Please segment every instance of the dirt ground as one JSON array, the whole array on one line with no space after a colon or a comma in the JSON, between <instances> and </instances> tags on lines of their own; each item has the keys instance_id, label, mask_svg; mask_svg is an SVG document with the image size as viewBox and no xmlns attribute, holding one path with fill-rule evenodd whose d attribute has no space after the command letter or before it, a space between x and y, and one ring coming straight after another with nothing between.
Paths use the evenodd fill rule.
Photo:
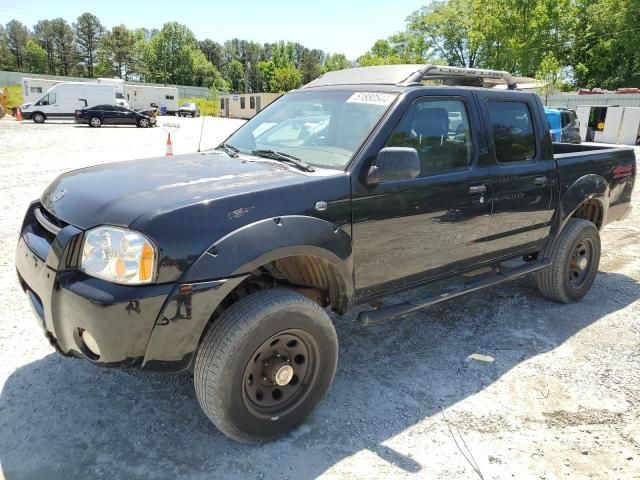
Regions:
<instances>
[{"instance_id":1,"label":"dirt ground","mask_svg":"<svg viewBox=\"0 0 640 480\"><path fill-rule=\"evenodd\" d=\"M262 446L247 446L225 439L199 410L189 374L165 375L103 369L55 354L39 330L16 279L13 257L22 217L27 206L58 173L87 165L164 154L166 135L160 128L144 130L124 127L93 129L61 123L18 123L6 118L0 122L0 301L0 478L13 479L247 479L340 479L413 478L473 479L640 478L640 251L636 245L640 230L640 192L635 195L636 212L627 220L609 226L602 232L603 254L600 271L590 294L580 303L562 306L543 299L523 281L487 290L375 327L361 328L353 315L335 319L340 341L340 360L335 382L327 397L306 424L282 440ZM172 136L175 153L196 151L201 119L180 119L181 129ZM208 118L204 127L203 148L211 147L240 125L239 121Z\"/></svg>"}]
</instances>

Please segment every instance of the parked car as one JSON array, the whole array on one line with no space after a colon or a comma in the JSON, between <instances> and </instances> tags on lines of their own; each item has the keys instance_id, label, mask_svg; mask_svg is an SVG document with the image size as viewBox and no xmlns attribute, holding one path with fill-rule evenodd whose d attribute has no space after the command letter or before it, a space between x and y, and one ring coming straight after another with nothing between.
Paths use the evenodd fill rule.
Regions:
<instances>
[{"instance_id":1,"label":"parked car","mask_svg":"<svg viewBox=\"0 0 640 480\"><path fill-rule=\"evenodd\" d=\"M199 108L197 104L192 102L187 102L182 104L178 110L178 116L185 117L189 116L190 117L196 117L200 116L200 112Z\"/></svg>"},{"instance_id":2,"label":"parked car","mask_svg":"<svg viewBox=\"0 0 640 480\"><path fill-rule=\"evenodd\" d=\"M85 82L64 82L53 86L33 103L27 103L21 106L21 112L24 119L31 119L36 123L44 123L47 118L73 118L76 111L81 108L85 108L89 105L107 103L111 104L116 102L115 87L111 84L101 84Z\"/></svg>"},{"instance_id":3,"label":"parked car","mask_svg":"<svg viewBox=\"0 0 640 480\"><path fill-rule=\"evenodd\" d=\"M144 128L155 125L156 118L118 105L104 104L78 110L76 110L75 121L77 123L87 124L91 127L99 127L103 125L134 125Z\"/></svg>"},{"instance_id":4,"label":"parked car","mask_svg":"<svg viewBox=\"0 0 640 480\"><path fill-rule=\"evenodd\" d=\"M574 110L563 108L544 108L546 118L549 124L553 141L557 142L581 144L580 127L580 123Z\"/></svg>"},{"instance_id":5,"label":"parked car","mask_svg":"<svg viewBox=\"0 0 640 480\"><path fill-rule=\"evenodd\" d=\"M101 165L67 173L56 178L26 212L16 254L18 278L47 337L60 353L104 366L171 371L193 369L196 396L205 414L223 433L236 440L254 442L276 438L302 423L328 391L336 371L339 341L327 308L341 315L362 304L358 319L363 326L402 316L446 300L530 274L542 295L560 303L576 302L589 292L597 274L601 250L600 229L628 215L637 168L632 149L552 143L542 103L537 94L517 91L512 77L504 72L434 66L398 65L358 68L331 72L280 98L248 121L214 151ZM385 294L427 285L408 301L391 298L373 310L366 305ZM480 83L484 77L505 79L510 90L447 85L462 80ZM321 105L315 118L308 115L310 105ZM422 84L433 77L446 84L439 86Z\"/></svg>"}]
</instances>

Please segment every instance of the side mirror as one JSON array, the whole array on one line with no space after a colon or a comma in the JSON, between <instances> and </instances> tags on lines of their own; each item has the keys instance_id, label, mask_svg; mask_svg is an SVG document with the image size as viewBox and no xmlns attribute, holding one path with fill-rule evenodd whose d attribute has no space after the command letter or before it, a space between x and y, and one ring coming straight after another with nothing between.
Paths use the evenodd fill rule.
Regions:
<instances>
[{"instance_id":1,"label":"side mirror","mask_svg":"<svg viewBox=\"0 0 640 480\"><path fill-rule=\"evenodd\" d=\"M372 184L377 184L385 182L411 179L415 178L420 174L421 166L419 156L415 148L407 147L386 147L379 152L375 163L370 169L367 175L367 183Z\"/></svg>"}]
</instances>

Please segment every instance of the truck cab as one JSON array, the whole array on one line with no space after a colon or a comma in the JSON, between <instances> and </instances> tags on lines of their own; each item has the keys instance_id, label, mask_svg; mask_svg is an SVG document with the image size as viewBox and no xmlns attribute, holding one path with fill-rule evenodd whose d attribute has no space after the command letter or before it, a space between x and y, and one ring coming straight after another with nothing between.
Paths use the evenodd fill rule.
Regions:
<instances>
[{"instance_id":1,"label":"truck cab","mask_svg":"<svg viewBox=\"0 0 640 480\"><path fill-rule=\"evenodd\" d=\"M601 228L628 215L636 174L635 153L630 149L552 143L540 97L521 91L507 72L426 65L398 65L357 68L328 73L273 102L212 151L95 166L59 176L27 211L15 256L20 283L47 338L59 352L103 366L170 371L193 369L196 395L204 412L223 433L239 441L257 442L279 437L303 422L331 386L338 359L338 339L328 309L342 315L359 305L358 321L364 326L406 316L419 309L530 274L543 296L560 303L578 302L591 289L599 267ZM378 301L385 295L422 286L410 301ZM508 90L488 88L497 82L506 82Z\"/></svg>"}]
</instances>

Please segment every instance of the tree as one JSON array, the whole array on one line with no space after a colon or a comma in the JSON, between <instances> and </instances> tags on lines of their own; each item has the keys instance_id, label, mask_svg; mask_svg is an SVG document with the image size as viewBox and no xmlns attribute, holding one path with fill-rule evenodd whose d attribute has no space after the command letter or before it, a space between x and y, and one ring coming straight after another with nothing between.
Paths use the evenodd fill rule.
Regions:
<instances>
[{"instance_id":1,"label":"tree","mask_svg":"<svg viewBox=\"0 0 640 480\"><path fill-rule=\"evenodd\" d=\"M215 66L219 71L223 68L226 62L224 60L224 51L222 45L216 42L209 39L205 39L196 43L197 48L201 50L205 56L207 60Z\"/></svg>"},{"instance_id":2,"label":"tree","mask_svg":"<svg viewBox=\"0 0 640 480\"><path fill-rule=\"evenodd\" d=\"M24 54L24 65L27 71L31 73L36 73L43 74L47 72L47 52L38 43L31 39L29 39L25 47Z\"/></svg>"},{"instance_id":3,"label":"tree","mask_svg":"<svg viewBox=\"0 0 640 480\"><path fill-rule=\"evenodd\" d=\"M111 71L119 78L128 79L134 70L136 39L133 32L124 25L113 26L111 31L103 36L99 43L100 70L104 75L106 71Z\"/></svg>"},{"instance_id":4,"label":"tree","mask_svg":"<svg viewBox=\"0 0 640 480\"><path fill-rule=\"evenodd\" d=\"M209 62L201 50L197 49L193 49L191 52L191 60L193 67L193 76L190 84L196 86L204 86L219 92L228 92L229 86L227 82L213 64Z\"/></svg>"},{"instance_id":5,"label":"tree","mask_svg":"<svg viewBox=\"0 0 640 480\"><path fill-rule=\"evenodd\" d=\"M15 63L14 58L11 51L9 47L8 38L5 31L4 27L0 24L0 70L13 70L15 67Z\"/></svg>"},{"instance_id":6,"label":"tree","mask_svg":"<svg viewBox=\"0 0 640 480\"><path fill-rule=\"evenodd\" d=\"M270 91L277 92L286 92L302 86L302 76L299 70L292 65L281 67L275 69Z\"/></svg>"},{"instance_id":7,"label":"tree","mask_svg":"<svg viewBox=\"0 0 640 480\"><path fill-rule=\"evenodd\" d=\"M561 66L559 62L551 52L548 52L544 57L536 74L536 78L542 81L543 85L539 90L540 95L545 97L545 105L548 100L548 96L557 92L560 90L560 84Z\"/></svg>"},{"instance_id":8,"label":"tree","mask_svg":"<svg viewBox=\"0 0 640 480\"><path fill-rule=\"evenodd\" d=\"M174 22L169 22L164 24L161 30L154 36L150 40L145 60L148 64L149 70L153 80L168 84L183 84L188 83L193 75L192 51L194 50L196 41L192 32L184 25Z\"/></svg>"},{"instance_id":9,"label":"tree","mask_svg":"<svg viewBox=\"0 0 640 480\"><path fill-rule=\"evenodd\" d=\"M29 37L29 33L27 27L17 20L14 19L7 23L6 28L6 33L8 42L8 46L15 59L15 64L18 69L22 68L24 63L24 50Z\"/></svg>"},{"instance_id":10,"label":"tree","mask_svg":"<svg viewBox=\"0 0 640 480\"><path fill-rule=\"evenodd\" d=\"M77 18L77 22L73 24L76 34L78 51L86 69L87 75L90 79L94 77L94 65L96 60L99 41L105 30L103 26L95 15L87 12L82 14Z\"/></svg>"},{"instance_id":11,"label":"tree","mask_svg":"<svg viewBox=\"0 0 640 480\"><path fill-rule=\"evenodd\" d=\"M265 92L270 92L272 91L271 87L273 83L275 75L275 71L276 67L272 61L267 61L263 60L258 63L256 69L258 73L257 87L258 91Z\"/></svg>"},{"instance_id":12,"label":"tree","mask_svg":"<svg viewBox=\"0 0 640 480\"><path fill-rule=\"evenodd\" d=\"M448 65L474 68L478 66L481 45L479 39L474 30L474 11L472 7L472 0L449 0L447 1L435 1L411 14L408 19L408 32L424 39L427 45L434 51L435 55L445 60Z\"/></svg>"},{"instance_id":13,"label":"tree","mask_svg":"<svg viewBox=\"0 0 640 480\"><path fill-rule=\"evenodd\" d=\"M57 73L67 76L71 74L77 62L77 55L75 43L75 37L74 32L70 25L63 18L58 18L51 21L50 28L50 32L52 36L53 46L55 53L55 60Z\"/></svg>"},{"instance_id":14,"label":"tree","mask_svg":"<svg viewBox=\"0 0 640 480\"><path fill-rule=\"evenodd\" d=\"M325 72L331 71L340 70L352 67L352 63L348 60L344 54L339 53L335 53L326 56L323 68Z\"/></svg>"},{"instance_id":15,"label":"tree","mask_svg":"<svg viewBox=\"0 0 640 480\"><path fill-rule=\"evenodd\" d=\"M239 60L233 59L227 66L225 70L224 77L229 83L229 88L232 93L240 93L244 92L244 68L242 64Z\"/></svg>"},{"instance_id":16,"label":"tree","mask_svg":"<svg viewBox=\"0 0 640 480\"><path fill-rule=\"evenodd\" d=\"M316 49L310 50L305 48L300 55L299 69L302 76L302 82L305 84L313 80L322 74L322 63L324 55L322 51Z\"/></svg>"},{"instance_id":17,"label":"tree","mask_svg":"<svg viewBox=\"0 0 640 480\"><path fill-rule=\"evenodd\" d=\"M47 57L47 68L46 73L56 74L56 54L54 42L53 27L51 20L40 20L34 27L34 31L33 36L40 46L45 50Z\"/></svg>"}]
</instances>

